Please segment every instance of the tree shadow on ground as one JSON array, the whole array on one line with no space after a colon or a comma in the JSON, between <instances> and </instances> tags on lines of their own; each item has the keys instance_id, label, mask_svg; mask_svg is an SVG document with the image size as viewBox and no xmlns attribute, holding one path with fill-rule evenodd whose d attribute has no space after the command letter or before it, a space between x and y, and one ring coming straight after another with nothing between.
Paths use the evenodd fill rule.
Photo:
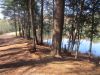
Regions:
<instances>
[{"instance_id":1,"label":"tree shadow on ground","mask_svg":"<svg viewBox=\"0 0 100 75\"><path fill-rule=\"evenodd\" d=\"M0 44L2 44L6 42L2 39L0 39ZM1 47L1 46L0 45L0 47Z\"/></svg>"},{"instance_id":2,"label":"tree shadow on ground","mask_svg":"<svg viewBox=\"0 0 100 75\"><path fill-rule=\"evenodd\" d=\"M23 49L21 52L21 50L17 51L16 48L11 49L14 50L15 50L15 51L4 54L2 54L1 53L0 58L7 56L11 55L9 56L11 56L22 53L23 51L24 53ZM18 48L17 47L17 49L18 49Z\"/></svg>"},{"instance_id":3,"label":"tree shadow on ground","mask_svg":"<svg viewBox=\"0 0 100 75\"><path fill-rule=\"evenodd\" d=\"M49 63L51 63L57 61L62 62L60 63L61 65L63 61L84 61L84 59L87 59L83 57L83 60L82 57L77 59L77 60L73 58L75 57L67 57L66 55L66 58L53 57L49 56L47 58L47 56L40 59L34 59L28 56L32 55L27 51L29 50L25 49L24 50L21 46L21 48L12 48L5 50L0 51L0 61L7 61L6 63L0 63L0 73L3 72L7 71L8 70L15 69L21 67L23 67L32 66L30 67L24 71L27 71L29 69L40 66L43 66L44 64L44 66L48 64ZM44 46L41 48L37 48L37 51L40 52L44 53L45 54L50 54L50 50L46 48L44 48ZM80 69L78 70L72 70L76 72L82 71ZM8 63L7 59L8 60L10 61ZM9 58L6 57L9 56ZM15 60L16 58L16 62Z\"/></svg>"},{"instance_id":4,"label":"tree shadow on ground","mask_svg":"<svg viewBox=\"0 0 100 75\"><path fill-rule=\"evenodd\" d=\"M29 59L31 60L20 59L16 61L10 62L4 64L0 64L0 73L4 72L10 69L14 69L22 67L28 67L29 66L29 68L27 68L24 72L23 70L23 74L33 68L47 65L48 64L53 62L53 63L57 61L58 63L58 61L61 62L60 64L62 64L63 61L82 61L84 60L77 59L77 60L72 57L63 58L55 57L47 56L49 57L45 57L41 59ZM79 69L74 69L70 70L73 71L75 73L81 74L81 70L82 72L83 70L82 71L79 67ZM90 72L88 71L84 70L85 73L86 72ZM15 55L14 53L15 57L17 53ZM90 70L91 73L92 70ZM20 50L18 53L19 54ZM21 56L17 56L18 57L19 57ZM26 57L27 57L27 56L26 55ZM57 63L56 62L56 64L57 64ZM59 66L59 63L58 64ZM3 70L2 71L2 69L3 69ZM95 70L95 69L94 68L94 70ZM71 72L70 71L70 73L71 73Z\"/></svg>"},{"instance_id":5,"label":"tree shadow on ground","mask_svg":"<svg viewBox=\"0 0 100 75\"><path fill-rule=\"evenodd\" d=\"M13 38L9 38L5 39L1 38L3 39L0 39L0 47L7 46L15 44L20 44L28 42L28 40L22 38L18 38L14 37Z\"/></svg>"},{"instance_id":6,"label":"tree shadow on ground","mask_svg":"<svg viewBox=\"0 0 100 75\"><path fill-rule=\"evenodd\" d=\"M60 58L53 58L49 57L51 58L47 57L49 58L45 58L37 60L36 59L34 60L35 59L31 60L33 59L26 61L28 60L20 60L16 62L12 62L4 64L0 64L0 69L11 68L15 68L24 66L28 66L39 65L44 65L45 63L45 65L53 61L66 61L64 59Z\"/></svg>"}]
</instances>

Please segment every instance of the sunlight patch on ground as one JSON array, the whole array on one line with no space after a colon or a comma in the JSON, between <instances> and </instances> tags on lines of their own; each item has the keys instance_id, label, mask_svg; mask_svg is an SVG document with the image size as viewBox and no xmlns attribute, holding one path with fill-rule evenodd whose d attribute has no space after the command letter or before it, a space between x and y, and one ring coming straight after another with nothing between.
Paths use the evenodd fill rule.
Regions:
<instances>
[{"instance_id":1,"label":"sunlight patch on ground","mask_svg":"<svg viewBox=\"0 0 100 75\"><path fill-rule=\"evenodd\" d=\"M18 44L10 45L2 47L0 47L0 50L5 50L14 48L18 48L27 47L27 43L22 43L24 44Z\"/></svg>"},{"instance_id":2,"label":"sunlight patch on ground","mask_svg":"<svg viewBox=\"0 0 100 75\"><path fill-rule=\"evenodd\" d=\"M100 75L100 66L96 67L94 63L88 61L67 59L62 60L60 57L60 59L58 58L52 58L50 55L49 47L41 46L37 45L36 48L37 46L37 52L34 53L30 53L28 49L27 47L27 43L29 43L25 40L27 39L17 38L13 38L9 39L6 39L6 42L4 38L3 41L5 41L5 42L0 44L3 47L0 47L0 75ZM23 49L23 48L27 48L27 49ZM48 52L49 50L49 54ZM2 45L3 44L5 45ZM5 66L2 66L3 65Z\"/></svg>"}]
</instances>

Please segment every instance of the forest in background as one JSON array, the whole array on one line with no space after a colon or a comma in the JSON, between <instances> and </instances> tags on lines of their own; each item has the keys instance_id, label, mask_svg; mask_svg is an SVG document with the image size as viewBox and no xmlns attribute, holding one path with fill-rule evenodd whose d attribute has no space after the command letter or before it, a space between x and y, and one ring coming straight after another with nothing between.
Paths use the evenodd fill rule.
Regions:
<instances>
[{"instance_id":1,"label":"forest in background","mask_svg":"<svg viewBox=\"0 0 100 75\"><path fill-rule=\"evenodd\" d=\"M0 19L0 75L100 75L100 41L99 43L100 35L100 0L0 0L0 13L4 14L4 19Z\"/></svg>"},{"instance_id":2,"label":"forest in background","mask_svg":"<svg viewBox=\"0 0 100 75\"><path fill-rule=\"evenodd\" d=\"M15 32L15 28L14 25L10 24L12 23L8 21L10 20L2 19L0 19L0 34L8 33L11 32Z\"/></svg>"},{"instance_id":3,"label":"forest in background","mask_svg":"<svg viewBox=\"0 0 100 75\"><path fill-rule=\"evenodd\" d=\"M11 21L15 28L16 34L16 36L18 36L29 39L33 38L33 49L32 47L33 53L36 49L36 44L43 45L43 40L45 36L50 37L53 39L52 47L54 50L54 54L58 54L61 55L63 51L61 49L61 44L62 38L63 36L69 39L69 41L67 49L69 51L73 51L74 46L76 43L77 47L76 52L76 58L78 53L80 42L80 40L83 39L87 38L90 40L90 44L89 55L91 55L92 43L95 38L99 38L100 36L100 1L98 0L0 0L2 1L2 5L0 6L4 9L2 12L5 16L7 18ZM19 31L19 34L16 32Z\"/></svg>"}]
</instances>

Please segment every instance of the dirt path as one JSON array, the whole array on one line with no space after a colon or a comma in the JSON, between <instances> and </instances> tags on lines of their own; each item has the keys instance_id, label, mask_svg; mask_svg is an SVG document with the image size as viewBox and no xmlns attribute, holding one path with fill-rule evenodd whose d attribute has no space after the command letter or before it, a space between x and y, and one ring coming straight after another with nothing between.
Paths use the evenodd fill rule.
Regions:
<instances>
[{"instance_id":1,"label":"dirt path","mask_svg":"<svg viewBox=\"0 0 100 75\"><path fill-rule=\"evenodd\" d=\"M46 53L47 48L46 48L42 46L43 47L36 46L40 49L37 50L41 51L34 54L30 54L30 52L28 50L27 43L28 41L22 38L16 38L11 34L7 34L9 33L2 35L0 37L0 75L100 75L100 66L96 67L95 64L92 63L87 61L88 60L75 60L71 58L64 59L60 58L53 58L49 56L48 52Z\"/></svg>"},{"instance_id":2,"label":"dirt path","mask_svg":"<svg viewBox=\"0 0 100 75\"><path fill-rule=\"evenodd\" d=\"M0 35L0 39L5 39L15 37L15 32L10 32L12 33L7 33Z\"/></svg>"}]
</instances>

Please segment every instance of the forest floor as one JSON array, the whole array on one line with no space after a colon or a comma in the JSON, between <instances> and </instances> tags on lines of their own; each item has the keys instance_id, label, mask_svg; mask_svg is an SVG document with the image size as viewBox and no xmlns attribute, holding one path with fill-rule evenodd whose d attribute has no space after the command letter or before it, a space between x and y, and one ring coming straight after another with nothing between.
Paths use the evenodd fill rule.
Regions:
<instances>
[{"instance_id":1,"label":"forest floor","mask_svg":"<svg viewBox=\"0 0 100 75\"><path fill-rule=\"evenodd\" d=\"M93 62L88 61L88 59L82 59L76 60L72 57L61 58L59 57L52 57L50 54L50 48L45 46L36 46L37 48L37 52L35 53L30 53L29 51L29 47L28 45L29 41L25 39L21 38L16 38L11 34L3 34L5 35L0 35L0 75L100 75L100 65L97 65Z\"/></svg>"}]
</instances>

